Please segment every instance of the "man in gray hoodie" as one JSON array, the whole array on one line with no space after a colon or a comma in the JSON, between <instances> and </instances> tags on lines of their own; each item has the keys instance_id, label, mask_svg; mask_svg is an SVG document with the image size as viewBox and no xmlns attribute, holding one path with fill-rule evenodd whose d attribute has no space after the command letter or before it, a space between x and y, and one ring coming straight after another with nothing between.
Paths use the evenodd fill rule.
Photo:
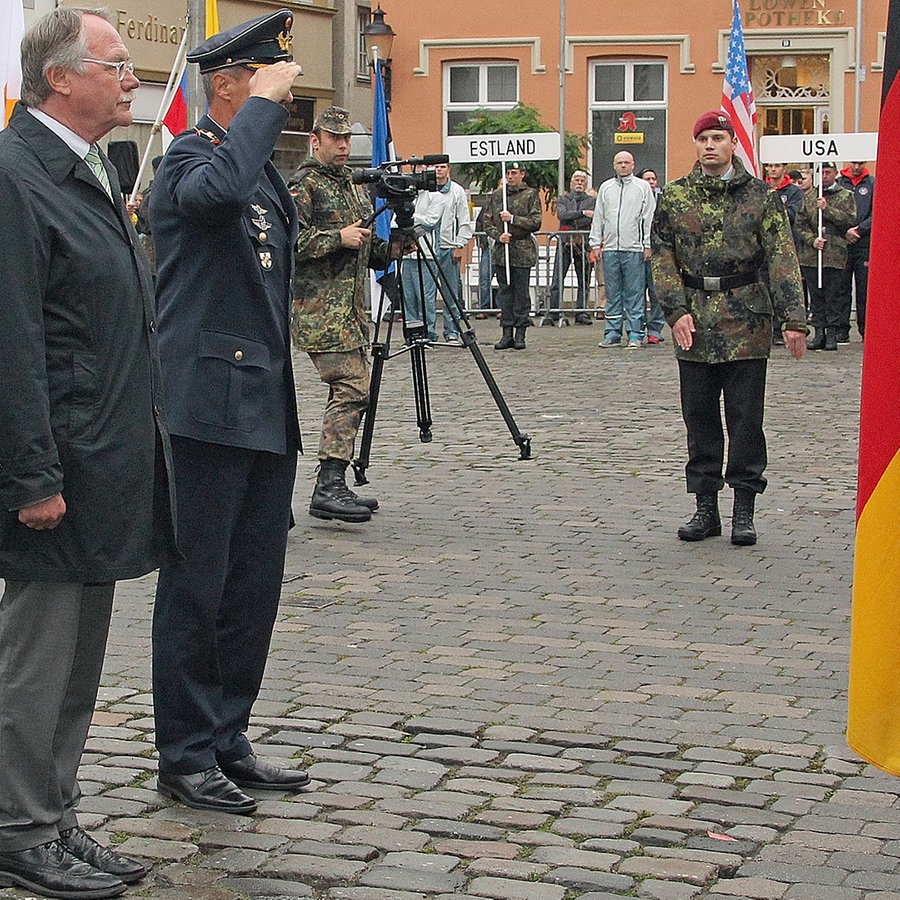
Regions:
<instances>
[{"instance_id":1,"label":"man in gray hoodie","mask_svg":"<svg viewBox=\"0 0 900 900\"><path fill-rule=\"evenodd\" d=\"M621 347L624 326L628 349L640 349L644 328L645 261L650 258L650 232L655 206L652 190L647 182L634 176L634 158L629 151L620 151L614 158L613 165L616 176L602 183L598 191L589 240L590 246L602 257L606 294L605 334L599 346L606 348Z\"/></svg>"}]
</instances>

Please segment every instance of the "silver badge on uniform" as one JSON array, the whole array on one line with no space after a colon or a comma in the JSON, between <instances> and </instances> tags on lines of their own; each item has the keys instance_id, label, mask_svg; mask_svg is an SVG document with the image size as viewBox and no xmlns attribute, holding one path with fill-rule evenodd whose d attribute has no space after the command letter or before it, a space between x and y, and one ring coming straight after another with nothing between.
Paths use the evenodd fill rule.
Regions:
<instances>
[{"instance_id":1,"label":"silver badge on uniform","mask_svg":"<svg viewBox=\"0 0 900 900\"><path fill-rule=\"evenodd\" d=\"M257 217L250 220L260 231L265 232L272 227L272 223L268 222L265 218L268 210L256 204L251 204L251 208L256 214Z\"/></svg>"},{"instance_id":2,"label":"silver badge on uniform","mask_svg":"<svg viewBox=\"0 0 900 900\"><path fill-rule=\"evenodd\" d=\"M259 250L259 258L262 269L269 270L272 268L272 253L268 250Z\"/></svg>"}]
</instances>

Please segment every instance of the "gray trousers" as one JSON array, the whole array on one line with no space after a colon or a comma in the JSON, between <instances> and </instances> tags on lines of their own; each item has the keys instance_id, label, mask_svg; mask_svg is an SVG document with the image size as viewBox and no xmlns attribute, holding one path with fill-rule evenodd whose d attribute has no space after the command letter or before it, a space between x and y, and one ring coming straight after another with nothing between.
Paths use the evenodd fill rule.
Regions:
<instances>
[{"instance_id":1,"label":"gray trousers","mask_svg":"<svg viewBox=\"0 0 900 900\"><path fill-rule=\"evenodd\" d=\"M115 584L89 585L64 582L7 582L0 604L0 852L14 852L57 840L59 832L78 825L75 810L80 797L77 774L98 692L113 601Z\"/></svg>"}]
</instances>

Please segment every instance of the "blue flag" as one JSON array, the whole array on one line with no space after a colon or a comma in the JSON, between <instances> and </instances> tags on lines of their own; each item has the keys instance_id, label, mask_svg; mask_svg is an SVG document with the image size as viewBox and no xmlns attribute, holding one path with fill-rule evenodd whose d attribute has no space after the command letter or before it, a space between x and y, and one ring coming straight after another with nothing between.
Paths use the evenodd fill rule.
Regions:
<instances>
[{"instance_id":1,"label":"blue flag","mask_svg":"<svg viewBox=\"0 0 900 900\"><path fill-rule=\"evenodd\" d=\"M390 128L383 81L381 60L376 60L375 69L375 78L372 147L372 166L376 167L393 158ZM385 209L375 220L375 230L377 235L384 240L388 240L390 232L391 212ZM384 273L379 271L378 275L379 279Z\"/></svg>"}]
</instances>

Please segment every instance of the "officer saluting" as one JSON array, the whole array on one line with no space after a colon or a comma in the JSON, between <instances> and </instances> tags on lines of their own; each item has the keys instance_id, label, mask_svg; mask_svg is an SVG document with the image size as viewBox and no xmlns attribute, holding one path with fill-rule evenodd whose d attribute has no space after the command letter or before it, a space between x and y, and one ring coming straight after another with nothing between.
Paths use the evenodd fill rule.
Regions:
<instances>
[{"instance_id":1,"label":"officer saluting","mask_svg":"<svg viewBox=\"0 0 900 900\"><path fill-rule=\"evenodd\" d=\"M171 423L178 517L178 544L185 558L160 570L153 624L153 683L160 792L195 808L250 814L257 805L240 788L291 790L309 783L305 772L274 767L256 758L245 734L263 674L279 598L300 434L294 393L289 336L290 289L297 222L293 200L269 157L288 118L291 85L302 69L291 60L291 11L283 8L212 37L187 55L200 69L210 112L172 143L154 181L150 213L158 260L158 322L165 400Z\"/></svg>"}]
</instances>

